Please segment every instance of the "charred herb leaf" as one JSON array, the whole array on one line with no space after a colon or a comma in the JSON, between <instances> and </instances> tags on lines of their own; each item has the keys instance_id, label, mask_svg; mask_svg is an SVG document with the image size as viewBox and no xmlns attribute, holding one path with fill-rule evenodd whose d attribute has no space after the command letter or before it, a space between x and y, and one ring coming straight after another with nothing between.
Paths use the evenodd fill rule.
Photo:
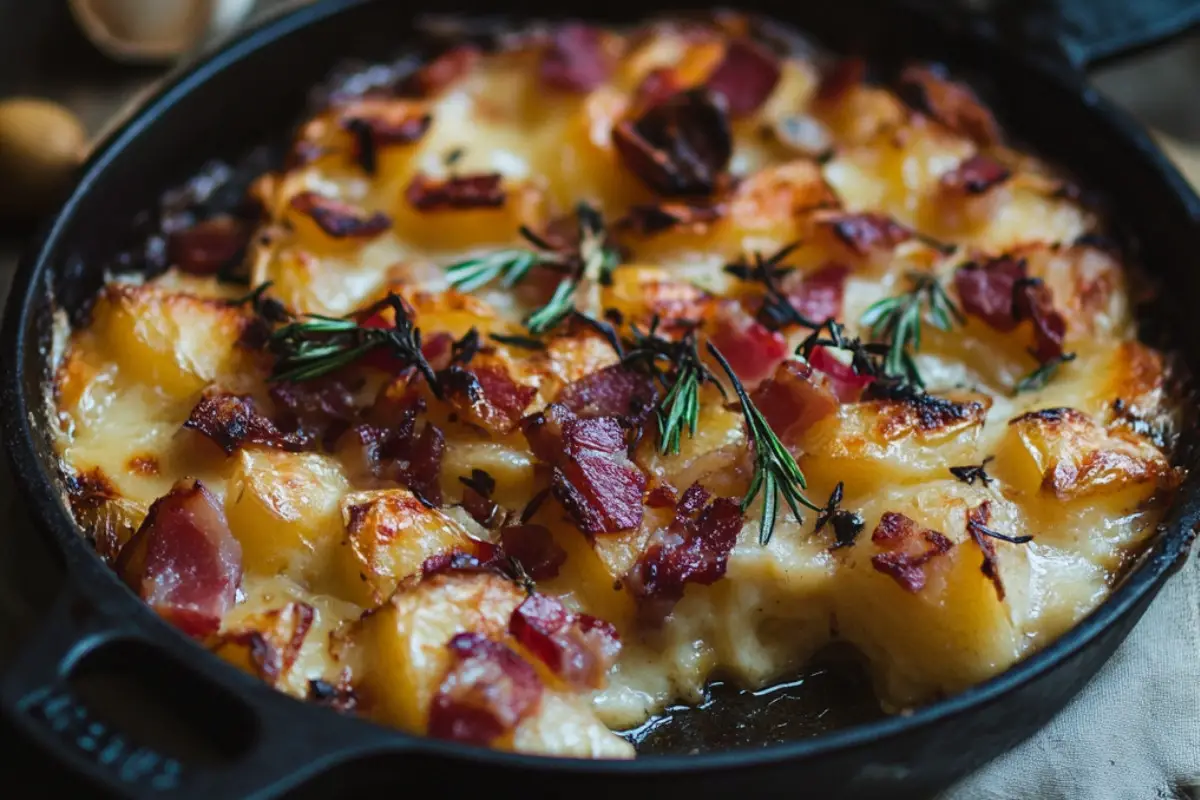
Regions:
<instances>
[{"instance_id":1,"label":"charred herb leaf","mask_svg":"<svg viewBox=\"0 0 1200 800\"><path fill-rule=\"evenodd\" d=\"M759 322L771 330L779 330L792 324L818 330L825 323L811 320L799 313L779 285L779 280L793 270L783 264L784 260L800 246L800 242L792 242L766 258L756 251L751 260L727 265L725 271L741 280L759 282L766 291L758 317Z\"/></svg>"}]
</instances>

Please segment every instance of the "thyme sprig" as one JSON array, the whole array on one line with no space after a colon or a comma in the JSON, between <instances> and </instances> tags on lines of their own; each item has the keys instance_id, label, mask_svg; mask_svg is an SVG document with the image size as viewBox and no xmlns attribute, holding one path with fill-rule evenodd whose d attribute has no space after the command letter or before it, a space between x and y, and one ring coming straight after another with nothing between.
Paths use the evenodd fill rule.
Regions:
<instances>
[{"instance_id":1,"label":"thyme sprig","mask_svg":"<svg viewBox=\"0 0 1200 800\"><path fill-rule=\"evenodd\" d=\"M661 386L663 394L655 410L659 441L659 451L663 454L679 454L684 429L693 438L697 428L701 406L699 396L701 386L706 383L716 386L724 398L728 398L724 387L701 359L698 349L695 326L690 327L679 340L669 340L658 335L659 318L655 315L647 332L642 332L637 325L631 325L632 335L622 361L624 365L648 370Z\"/></svg>"},{"instance_id":2,"label":"thyme sprig","mask_svg":"<svg viewBox=\"0 0 1200 800\"><path fill-rule=\"evenodd\" d=\"M911 355L921 347L921 327L924 319L942 331L951 330L954 321L963 324L966 320L936 277L928 273L909 273L907 277L910 283L910 290L899 295L882 299L868 307L861 319L861 324L870 328L872 338L878 342L886 343L888 347L883 363L885 375L920 388L924 388L924 382Z\"/></svg>"},{"instance_id":3,"label":"thyme sprig","mask_svg":"<svg viewBox=\"0 0 1200 800\"><path fill-rule=\"evenodd\" d=\"M391 329L362 326L356 318L310 314L297 317L271 333L266 346L277 358L268 380L298 382L314 379L356 362L370 352L384 350L404 364L417 368L426 379L435 395L441 397L439 385L435 374L422 353L420 331L414 326L402 300L398 295L392 293L370 310L368 314L390 307L395 313L395 322Z\"/></svg>"},{"instance_id":4,"label":"thyme sprig","mask_svg":"<svg viewBox=\"0 0 1200 800\"><path fill-rule=\"evenodd\" d=\"M552 267L564 275L547 304L530 315L525 322L529 331L535 335L544 333L559 324L576 309L578 295L582 284L610 283L612 271L619 262L619 253L607 245L604 221L599 211L586 203L577 205L578 245L569 249L556 246L523 225L518 231L529 247L503 249L451 265L447 269L447 277L451 286L467 293L499 279L504 288L511 288L526 278L533 267L539 265Z\"/></svg>"},{"instance_id":5,"label":"thyme sprig","mask_svg":"<svg viewBox=\"0 0 1200 800\"><path fill-rule=\"evenodd\" d=\"M765 258L757 251L749 259L726 265L724 271L744 281L753 281L761 284L765 290L763 304L758 313L759 321L772 330L778 330L793 325L817 329L822 323L810 320L798 311L780 287L779 280L793 270L783 263L802 243L797 241L786 245Z\"/></svg>"},{"instance_id":6,"label":"thyme sprig","mask_svg":"<svg viewBox=\"0 0 1200 800\"><path fill-rule=\"evenodd\" d=\"M725 358L711 342L706 342L707 349L719 363L729 379L740 402L755 455L754 474L749 488L740 505L744 513L761 491L764 497L759 538L761 546L768 544L774 530L778 509L778 496L781 495L797 520L802 520L801 506L819 512L826 508L808 499L802 491L807 488L805 477L791 453L784 447L750 397Z\"/></svg>"}]
</instances>

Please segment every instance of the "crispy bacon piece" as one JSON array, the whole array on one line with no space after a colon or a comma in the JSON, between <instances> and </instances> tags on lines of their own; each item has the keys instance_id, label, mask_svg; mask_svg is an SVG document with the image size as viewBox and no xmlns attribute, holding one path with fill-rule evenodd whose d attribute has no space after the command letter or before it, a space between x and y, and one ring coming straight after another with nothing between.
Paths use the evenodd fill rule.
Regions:
<instances>
[{"instance_id":1,"label":"crispy bacon piece","mask_svg":"<svg viewBox=\"0 0 1200 800\"><path fill-rule=\"evenodd\" d=\"M356 421L358 412L353 395L344 383L334 378L328 377L303 383L281 382L270 385L269 395L275 406L275 422L279 430L305 441L322 441L328 449L346 429Z\"/></svg>"},{"instance_id":2,"label":"crispy bacon piece","mask_svg":"<svg viewBox=\"0 0 1200 800\"><path fill-rule=\"evenodd\" d=\"M586 534L613 533L638 527L643 517L642 496L647 477L627 457L626 431L615 417L580 418L564 405L552 403L543 411L525 418L520 426L535 455L542 461L553 466L552 485L555 496L573 518L577 526Z\"/></svg>"},{"instance_id":3,"label":"crispy bacon piece","mask_svg":"<svg viewBox=\"0 0 1200 800\"><path fill-rule=\"evenodd\" d=\"M641 236L652 236L670 230L681 228L701 229L724 216L726 208L723 204L705 204L678 202L665 202L657 204L634 205L625 217L618 221L617 226Z\"/></svg>"},{"instance_id":4,"label":"crispy bacon piece","mask_svg":"<svg viewBox=\"0 0 1200 800\"><path fill-rule=\"evenodd\" d=\"M913 593L919 592L925 585L927 580L925 565L933 559L948 552L953 546L953 542L940 532L924 528L907 516L891 511L884 513L872 535L872 541L885 551L872 556L872 565L878 571L890 576L904 589Z\"/></svg>"},{"instance_id":5,"label":"crispy bacon piece","mask_svg":"<svg viewBox=\"0 0 1200 800\"><path fill-rule=\"evenodd\" d=\"M863 257L870 255L874 251L890 251L913 237L913 232L887 215L873 212L845 213L822 221L830 230L836 239L851 252Z\"/></svg>"},{"instance_id":6,"label":"crispy bacon piece","mask_svg":"<svg viewBox=\"0 0 1200 800\"><path fill-rule=\"evenodd\" d=\"M603 31L595 26L569 22L554 29L540 63L540 77L543 84L556 89L574 92L588 92L603 84L612 72L613 62L603 46Z\"/></svg>"},{"instance_id":7,"label":"crispy bacon piece","mask_svg":"<svg viewBox=\"0 0 1200 800\"><path fill-rule=\"evenodd\" d=\"M986 528L991 519L991 505L990 500L984 500L980 505L967 511L967 531L978 546L983 556L981 571L993 584L998 600L1003 601L1006 595L1006 590L999 572L996 549L991 537L979 529Z\"/></svg>"},{"instance_id":8,"label":"crispy bacon piece","mask_svg":"<svg viewBox=\"0 0 1200 800\"><path fill-rule=\"evenodd\" d=\"M534 524L523 524L503 527L500 531L501 545L504 553L516 559L522 566L528 575L535 580L548 580L557 576L561 567L567 559L567 553L554 539L548 528Z\"/></svg>"},{"instance_id":9,"label":"crispy bacon piece","mask_svg":"<svg viewBox=\"0 0 1200 800\"><path fill-rule=\"evenodd\" d=\"M736 38L728 44L723 58L709 77L706 84L711 92L724 98L730 115L736 118L750 115L759 109L767 100L779 82L781 74L779 62L769 50L749 38Z\"/></svg>"},{"instance_id":10,"label":"crispy bacon piece","mask_svg":"<svg viewBox=\"0 0 1200 800\"><path fill-rule=\"evenodd\" d=\"M517 641L571 686L580 689L599 689L605 685L608 673L620 652L621 644L615 628L607 622L585 614L573 614L555 597L535 593L527 597L512 613L508 629Z\"/></svg>"},{"instance_id":11,"label":"crispy bacon piece","mask_svg":"<svg viewBox=\"0 0 1200 800\"><path fill-rule=\"evenodd\" d=\"M378 151L385 148L413 143L421 139L428 130L432 122L432 116L424 108L406 101L360 101L343 110L340 115L340 125L354 137L354 157L368 175L375 175L378 167Z\"/></svg>"},{"instance_id":12,"label":"crispy bacon piece","mask_svg":"<svg viewBox=\"0 0 1200 800\"><path fill-rule=\"evenodd\" d=\"M812 350L810 361L811 366L827 378L829 386L840 402L857 402L862 396L864 390L874 382L875 378L870 375L861 375L854 371L853 366L836 358L830 350L819 345Z\"/></svg>"},{"instance_id":13,"label":"crispy bacon piece","mask_svg":"<svg viewBox=\"0 0 1200 800\"><path fill-rule=\"evenodd\" d=\"M440 482L441 466L445 448L445 439L441 430L434 424L427 422L419 435L414 436L416 415L423 406L415 403L398 411L396 422L385 427L375 424L363 423L349 429L338 441L338 448L346 458L348 452L357 452L365 468L377 478L396 481L408 487L422 502L431 507L441 506L443 499Z\"/></svg>"},{"instance_id":14,"label":"crispy bacon piece","mask_svg":"<svg viewBox=\"0 0 1200 800\"><path fill-rule=\"evenodd\" d=\"M672 508L678 503L678 498L673 487L667 484L659 484L647 493L645 503L648 507L655 508Z\"/></svg>"},{"instance_id":15,"label":"crispy bacon piece","mask_svg":"<svg viewBox=\"0 0 1200 800\"><path fill-rule=\"evenodd\" d=\"M659 67L648 72L639 84L634 93L634 108L645 109L660 104L679 92L684 88L676 71L667 67Z\"/></svg>"},{"instance_id":16,"label":"crispy bacon piece","mask_svg":"<svg viewBox=\"0 0 1200 800\"><path fill-rule=\"evenodd\" d=\"M515 428L524 411L537 392L536 388L520 385L514 382L501 366L487 365L467 369L453 365L437 374L447 403L458 411L463 420L495 433L507 433Z\"/></svg>"},{"instance_id":17,"label":"crispy bacon piece","mask_svg":"<svg viewBox=\"0 0 1200 800\"><path fill-rule=\"evenodd\" d=\"M305 190L291 197L290 204L295 211L311 218L324 233L335 239L374 239L390 228L392 223L389 217L381 212L369 213L360 208L322 195L316 192Z\"/></svg>"},{"instance_id":18,"label":"crispy bacon piece","mask_svg":"<svg viewBox=\"0 0 1200 800\"><path fill-rule=\"evenodd\" d=\"M710 334L710 340L728 360L740 380L749 387L769 377L782 360L788 356L787 340L781 333L769 330L751 316L735 301L725 301L718 306Z\"/></svg>"},{"instance_id":19,"label":"crispy bacon piece","mask_svg":"<svg viewBox=\"0 0 1200 800\"><path fill-rule=\"evenodd\" d=\"M458 548L429 557L424 560L421 567L422 578L449 572L497 572L505 557L503 551L495 545L481 540L472 540L471 553Z\"/></svg>"},{"instance_id":20,"label":"crispy bacon piece","mask_svg":"<svg viewBox=\"0 0 1200 800\"><path fill-rule=\"evenodd\" d=\"M428 734L436 738L477 745L488 745L500 736L513 730L524 719L536 711L544 687L534 668L507 646L475 633L461 633L454 636L447 645L453 659L433 699L429 715Z\"/></svg>"},{"instance_id":21,"label":"crispy bacon piece","mask_svg":"<svg viewBox=\"0 0 1200 800\"><path fill-rule=\"evenodd\" d=\"M651 376L616 364L588 374L562 388L555 400L580 418L619 417L636 424L644 421L649 415L658 399L657 388Z\"/></svg>"},{"instance_id":22,"label":"crispy bacon piece","mask_svg":"<svg viewBox=\"0 0 1200 800\"><path fill-rule=\"evenodd\" d=\"M904 102L916 111L936 120L951 130L985 146L997 143L1000 138L1000 129L993 116L972 91L963 84L952 80L940 68L916 65L912 65L904 69L900 76L897 93Z\"/></svg>"},{"instance_id":23,"label":"crispy bacon piece","mask_svg":"<svg viewBox=\"0 0 1200 800\"><path fill-rule=\"evenodd\" d=\"M435 372L443 370L450 366L454 353L454 337L446 332L434 332L423 339L421 348L423 356ZM388 327L386 324L378 327Z\"/></svg>"},{"instance_id":24,"label":"crispy bacon piece","mask_svg":"<svg viewBox=\"0 0 1200 800\"><path fill-rule=\"evenodd\" d=\"M459 481L463 486L462 507L481 525L486 528L490 528L501 522L500 507L490 499L495 488L495 481L490 474L480 469L473 469L470 477L460 476Z\"/></svg>"},{"instance_id":25,"label":"crispy bacon piece","mask_svg":"<svg viewBox=\"0 0 1200 800\"><path fill-rule=\"evenodd\" d=\"M258 412L251 397L221 393L209 393L202 397L184 423L184 427L195 430L209 438L223 450L227 456L231 455L246 443L258 444L294 452L304 449L311 443L310 439L298 432L286 433L278 429L272 421Z\"/></svg>"},{"instance_id":26,"label":"crispy bacon piece","mask_svg":"<svg viewBox=\"0 0 1200 800\"><path fill-rule=\"evenodd\" d=\"M186 479L176 483L168 494L155 501L137 532L122 549L116 563L116 571L130 587L158 613L191 636L203 637L216 632L225 613L233 607L241 576L242 547L230 532L221 504L198 480Z\"/></svg>"},{"instance_id":27,"label":"crispy bacon piece","mask_svg":"<svg viewBox=\"0 0 1200 800\"><path fill-rule=\"evenodd\" d=\"M167 251L169 261L183 271L194 275L214 275L240 262L244 255L251 236L250 226L230 216L224 215L199 222L186 229L173 232L168 236Z\"/></svg>"},{"instance_id":28,"label":"crispy bacon piece","mask_svg":"<svg viewBox=\"0 0 1200 800\"><path fill-rule=\"evenodd\" d=\"M426 97L440 92L467 74L481 59L482 54L479 48L469 43L452 47L431 60L403 81L400 87L401 92Z\"/></svg>"},{"instance_id":29,"label":"crispy bacon piece","mask_svg":"<svg viewBox=\"0 0 1200 800\"><path fill-rule=\"evenodd\" d=\"M640 602L644 618L648 621L663 619L682 597L687 583L711 585L725 574L728 559L744 522L738 501L730 498L717 498L710 503L708 492L697 482L685 491L677 504L674 519L667 529L656 532L651 538L650 543L623 582Z\"/></svg>"},{"instance_id":30,"label":"crispy bacon piece","mask_svg":"<svg viewBox=\"0 0 1200 800\"><path fill-rule=\"evenodd\" d=\"M954 169L943 175L940 181L942 187L954 193L960 193L968 195L980 195L1011 178L1011 172L1004 166L988 156L977 154L963 161Z\"/></svg>"},{"instance_id":31,"label":"crispy bacon piece","mask_svg":"<svg viewBox=\"0 0 1200 800\"><path fill-rule=\"evenodd\" d=\"M842 311L846 279L850 272L849 268L841 264L831 263L811 273L791 272L783 279L781 287L796 311L808 319L818 323L840 316Z\"/></svg>"},{"instance_id":32,"label":"crispy bacon piece","mask_svg":"<svg viewBox=\"0 0 1200 800\"><path fill-rule=\"evenodd\" d=\"M1028 277L1026 261L1008 256L1003 256L984 263L970 263L962 266L955 273L955 286L965 313L979 317L991 327L1002 332L1014 330L1023 320L1032 320L1035 345L1033 352L1036 358L1044 363L1062 355L1066 331L1066 319L1054 308L1051 290L1039 279Z\"/></svg>"},{"instance_id":33,"label":"crispy bacon piece","mask_svg":"<svg viewBox=\"0 0 1200 800\"><path fill-rule=\"evenodd\" d=\"M420 174L415 175L405 192L408 202L419 211L428 212L502 207L506 200L506 193L502 185L503 176L499 172L465 176L455 176L439 181Z\"/></svg>"},{"instance_id":34,"label":"crispy bacon piece","mask_svg":"<svg viewBox=\"0 0 1200 800\"><path fill-rule=\"evenodd\" d=\"M840 60L822 77L816 96L817 101L823 103L832 103L838 101L851 89L862 84L866 79L867 65L863 59L855 57Z\"/></svg>"},{"instance_id":35,"label":"crispy bacon piece","mask_svg":"<svg viewBox=\"0 0 1200 800\"><path fill-rule=\"evenodd\" d=\"M795 443L815 424L831 414L837 413L840 403L828 383L820 380L811 367L796 359L787 359L780 363L771 378L761 383L752 394L753 401L777 436L785 443Z\"/></svg>"},{"instance_id":36,"label":"crispy bacon piece","mask_svg":"<svg viewBox=\"0 0 1200 800\"><path fill-rule=\"evenodd\" d=\"M649 187L663 196L682 197L712 194L721 184L732 153L732 134L722 100L717 102L707 90L695 89L679 93L645 111L637 119L620 121L613 129L612 140L622 161Z\"/></svg>"}]
</instances>

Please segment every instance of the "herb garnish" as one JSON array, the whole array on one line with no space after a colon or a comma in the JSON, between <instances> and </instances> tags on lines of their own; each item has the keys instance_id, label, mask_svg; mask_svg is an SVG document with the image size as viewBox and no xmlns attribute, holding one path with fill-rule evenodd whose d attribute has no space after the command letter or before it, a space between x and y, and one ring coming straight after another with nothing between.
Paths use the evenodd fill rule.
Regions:
<instances>
[{"instance_id":1,"label":"herb garnish","mask_svg":"<svg viewBox=\"0 0 1200 800\"><path fill-rule=\"evenodd\" d=\"M524 279L535 264L553 267L565 274L547 304L530 315L525 324L531 333L541 334L556 326L575 310L577 292L582 284L608 283L611 279L611 271L619 262L619 254L605 243L605 227L601 214L587 203L577 205L578 247L566 250L554 245L524 226L518 232L532 247L503 249L447 267L447 277L452 286L461 291L473 291L499 278L505 288L510 288Z\"/></svg>"},{"instance_id":2,"label":"herb garnish","mask_svg":"<svg viewBox=\"0 0 1200 800\"><path fill-rule=\"evenodd\" d=\"M810 328L819 328L822 323L810 320L798 312L788 297L779 286L779 279L791 272L794 268L783 266L783 261L800 246L801 242L793 242L783 247L765 259L758 252L754 253L750 264L745 260L725 266L724 271L744 281L755 281L762 284L766 292L758 315L759 321L771 330L778 330L789 325L797 325Z\"/></svg>"},{"instance_id":3,"label":"herb garnish","mask_svg":"<svg viewBox=\"0 0 1200 800\"><path fill-rule=\"evenodd\" d=\"M984 486L989 486L993 478L986 473L985 466L994 459L994 456L988 456L978 465L957 466L949 467L949 471L954 477L968 485L974 485L976 480L981 481Z\"/></svg>"},{"instance_id":4,"label":"herb garnish","mask_svg":"<svg viewBox=\"0 0 1200 800\"><path fill-rule=\"evenodd\" d=\"M838 549L853 545L857 536L865 526L865 522L859 514L843 509L839 507L843 499L844 482L839 482L834 488L825 506L819 513L815 523L814 533L820 533L826 524L832 523L835 536L835 541L832 549Z\"/></svg>"},{"instance_id":5,"label":"herb garnish","mask_svg":"<svg viewBox=\"0 0 1200 800\"><path fill-rule=\"evenodd\" d=\"M764 496L759 541L764 547L769 541L774 529L777 512L777 495L781 494L797 520L802 520L800 505L819 512L824 508L815 504L801 492L808 487L805 478L793 456L782 444L758 409L754 405L745 389L725 358L711 342L706 342L707 349L719 363L731 382L740 402L746 422L749 437L753 443L755 454L755 470L750 486L741 503L742 512L746 510L761 491Z\"/></svg>"},{"instance_id":6,"label":"herb garnish","mask_svg":"<svg viewBox=\"0 0 1200 800\"><path fill-rule=\"evenodd\" d=\"M920 349L922 321L928 310L928 321L940 330L947 331L952 328L952 321L965 322L964 317L935 276L927 273L909 273L907 277L911 285L910 290L904 294L879 300L868 308L861 318L861 324L870 327L872 338L889 346L883 364L885 374L922 389L924 384L911 353Z\"/></svg>"},{"instance_id":7,"label":"herb garnish","mask_svg":"<svg viewBox=\"0 0 1200 800\"><path fill-rule=\"evenodd\" d=\"M489 333L488 337L497 342L511 346L529 350L545 350L547 345L539 339L527 336Z\"/></svg>"},{"instance_id":8,"label":"herb garnish","mask_svg":"<svg viewBox=\"0 0 1200 800\"><path fill-rule=\"evenodd\" d=\"M708 367L701 360L696 340L696 327L691 327L677 342L657 336L659 320L655 315L647 332L643 333L635 324L631 326L633 335L622 361L625 366L646 368L661 385L664 393L655 411L659 436L659 449L662 454L679 454L684 428L690 437L694 437L700 413L699 389L705 383L712 383L726 397L725 389Z\"/></svg>"},{"instance_id":9,"label":"herb garnish","mask_svg":"<svg viewBox=\"0 0 1200 800\"><path fill-rule=\"evenodd\" d=\"M1013 544L1024 544L1032 541L1034 537L1029 535L1019 536L1013 536L1001 533L990 528L984 524L968 516L967 525L970 531Z\"/></svg>"},{"instance_id":10,"label":"herb garnish","mask_svg":"<svg viewBox=\"0 0 1200 800\"><path fill-rule=\"evenodd\" d=\"M353 363L367 354L379 350L384 350L408 366L416 367L426 379L435 396L442 397L435 374L422 353L420 330L414 327L401 298L392 292L368 313L390 307L395 313L395 323L392 329L362 327L356 319L331 317L314 314L297 317L271 334L267 343L268 349L278 357L268 381L273 382L285 381L296 382L314 379Z\"/></svg>"},{"instance_id":11,"label":"herb garnish","mask_svg":"<svg viewBox=\"0 0 1200 800\"><path fill-rule=\"evenodd\" d=\"M1075 352L1068 352L1047 361L1019 381L1014 388L1014 395L1024 392L1040 390L1045 387L1056 374L1061 365L1075 360L1077 356Z\"/></svg>"}]
</instances>

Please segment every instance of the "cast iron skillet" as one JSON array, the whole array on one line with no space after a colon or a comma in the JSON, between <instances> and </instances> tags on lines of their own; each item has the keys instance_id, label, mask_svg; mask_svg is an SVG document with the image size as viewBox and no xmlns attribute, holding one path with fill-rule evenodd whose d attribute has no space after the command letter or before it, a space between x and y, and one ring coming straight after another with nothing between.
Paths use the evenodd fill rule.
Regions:
<instances>
[{"instance_id":1,"label":"cast iron skillet","mask_svg":"<svg viewBox=\"0 0 1200 800\"><path fill-rule=\"evenodd\" d=\"M621 763L545 759L493 752L413 737L291 700L196 647L144 606L88 548L65 505L42 415L52 306L76 310L99 286L100 272L138 211L153 207L159 192L189 176L210 156L233 154L294 122L310 87L344 56L385 60L410 38L413 24L405 5L388 0L324 0L262 25L175 79L105 144L87 164L74 191L31 250L16 279L4 320L3 433L18 485L41 532L63 556L69 587L0 685L0 705L26 735L78 773L119 794L188 797L270 797L300 788L332 794L413 784L437 791L572 795L672 791L687 795L774 794L858 797L926 796L1019 742L1051 718L1094 674L1126 635L1169 575L1182 564L1200 517L1200 487L1191 479L1152 546L1106 603L1062 639L995 679L921 710L787 744L691 757L656 757ZM945 2L839 0L835 3L758 2L746 5L799 27L835 50L858 49L885 63L914 58L942 60L962 74L984 76L978 84L1008 131L1112 199L1114 215L1133 233L1143 263L1170 288L1154 317L1195 370L1200 360L1200 329L1188 315L1188 303L1200 302L1200 200L1137 126L1088 87L1082 71L1090 64L1155 43L1200 22L1200 3L1179 0L1058 0L1057 7L1002 0L1005 16L951 13ZM200 751L113 725L84 687L90 673L127 673L131 690L117 702L148 701L170 716L168 728L204 743ZM489 12L481 1L438 11ZM561 8L546 2L529 11L555 17Z\"/></svg>"}]
</instances>

